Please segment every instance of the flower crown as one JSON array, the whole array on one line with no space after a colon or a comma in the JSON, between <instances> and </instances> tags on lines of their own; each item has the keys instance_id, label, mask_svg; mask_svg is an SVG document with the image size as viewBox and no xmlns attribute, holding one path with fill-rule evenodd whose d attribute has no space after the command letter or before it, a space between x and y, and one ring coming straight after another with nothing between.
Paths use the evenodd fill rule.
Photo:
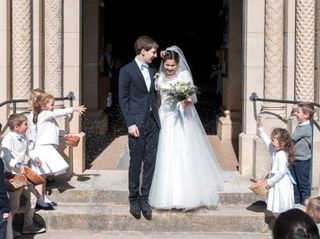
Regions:
<instances>
[{"instance_id":1,"label":"flower crown","mask_svg":"<svg viewBox=\"0 0 320 239\"><path fill-rule=\"evenodd\" d=\"M160 52L160 56L162 59L170 55L170 52L168 51L161 50L163 51Z\"/></svg>"}]
</instances>

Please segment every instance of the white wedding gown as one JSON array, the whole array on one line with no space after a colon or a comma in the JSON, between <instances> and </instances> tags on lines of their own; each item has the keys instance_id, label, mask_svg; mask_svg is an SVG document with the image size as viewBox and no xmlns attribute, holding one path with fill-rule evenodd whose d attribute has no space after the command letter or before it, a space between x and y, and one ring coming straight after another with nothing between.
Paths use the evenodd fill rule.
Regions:
<instances>
[{"instance_id":1,"label":"white wedding gown","mask_svg":"<svg viewBox=\"0 0 320 239\"><path fill-rule=\"evenodd\" d=\"M149 199L149 203L153 208L162 209L181 209L188 210L201 207L214 208L218 205L219 201L218 191L223 190L223 184L231 175L223 170L218 163L214 152L206 134L194 105L192 104L183 109L179 107L179 103L171 98L161 91L162 88L169 88L170 84L174 84L178 81L188 82L192 81L187 70L178 74L176 79L166 81L159 78L158 83L158 89L160 89L161 103L159 110L161 125L156 163ZM192 101L196 101L195 95Z\"/></svg>"}]
</instances>

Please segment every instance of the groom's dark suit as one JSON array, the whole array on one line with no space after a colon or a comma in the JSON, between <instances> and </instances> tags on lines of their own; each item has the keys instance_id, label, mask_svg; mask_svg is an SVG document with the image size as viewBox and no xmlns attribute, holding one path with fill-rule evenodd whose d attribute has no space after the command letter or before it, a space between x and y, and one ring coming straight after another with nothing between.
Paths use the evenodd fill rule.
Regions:
<instances>
[{"instance_id":1,"label":"groom's dark suit","mask_svg":"<svg viewBox=\"0 0 320 239\"><path fill-rule=\"evenodd\" d=\"M148 199L155 165L160 124L156 99L156 94L154 82L154 76L156 72L155 68L149 67L148 69L151 81L149 92L148 90L143 75L135 60L132 61L120 69L119 78L119 102L124 120L127 127L135 125L138 127L140 133L139 137L128 136L129 140L130 159L129 172L129 198L130 204L142 208L142 213L144 206L148 206ZM143 163L143 171L141 188L139 177L141 171L142 161Z\"/></svg>"}]
</instances>

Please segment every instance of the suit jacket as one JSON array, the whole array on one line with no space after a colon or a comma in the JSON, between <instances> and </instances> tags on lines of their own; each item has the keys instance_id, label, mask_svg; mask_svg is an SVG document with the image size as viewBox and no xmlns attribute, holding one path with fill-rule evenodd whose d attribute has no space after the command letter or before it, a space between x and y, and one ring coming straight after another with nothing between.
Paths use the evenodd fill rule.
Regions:
<instances>
[{"instance_id":1,"label":"suit jacket","mask_svg":"<svg viewBox=\"0 0 320 239\"><path fill-rule=\"evenodd\" d=\"M1 158L0 159L0 209L2 213L7 213L11 211L10 206L10 201L8 197L7 188L7 187L4 180L4 164Z\"/></svg>"},{"instance_id":2,"label":"suit jacket","mask_svg":"<svg viewBox=\"0 0 320 239\"><path fill-rule=\"evenodd\" d=\"M144 125L147 119L148 114L151 109L158 126L160 129L160 122L158 112L158 108L156 100L155 81L154 76L156 72L156 68L152 67L148 68L150 75L151 82L150 89L148 92L143 75L134 59L133 61L124 66L120 69L119 78L119 103L127 128L135 124L139 128Z\"/></svg>"}]
</instances>

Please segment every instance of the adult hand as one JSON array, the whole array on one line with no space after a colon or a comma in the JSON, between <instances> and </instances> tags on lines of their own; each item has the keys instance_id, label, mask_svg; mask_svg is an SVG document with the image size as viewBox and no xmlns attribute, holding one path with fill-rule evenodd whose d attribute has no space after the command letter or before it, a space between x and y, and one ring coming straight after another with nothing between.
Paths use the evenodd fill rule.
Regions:
<instances>
[{"instance_id":1,"label":"adult hand","mask_svg":"<svg viewBox=\"0 0 320 239\"><path fill-rule=\"evenodd\" d=\"M191 98L190 98L180 101L180 105L184 108L185 108L191 104L192 102Z\"/></svg>"},{"instance_id":2,"label":"adult hand","mask_svg":"<svg viewBox=\"0 0 320 239\"><path fill-rule=\"evenodd\" d=\"M133 136L135 137L139 137L140 135L138 127L135 125L133 125L128 128L128 133Z\"/></svg>"}]
</instances>

